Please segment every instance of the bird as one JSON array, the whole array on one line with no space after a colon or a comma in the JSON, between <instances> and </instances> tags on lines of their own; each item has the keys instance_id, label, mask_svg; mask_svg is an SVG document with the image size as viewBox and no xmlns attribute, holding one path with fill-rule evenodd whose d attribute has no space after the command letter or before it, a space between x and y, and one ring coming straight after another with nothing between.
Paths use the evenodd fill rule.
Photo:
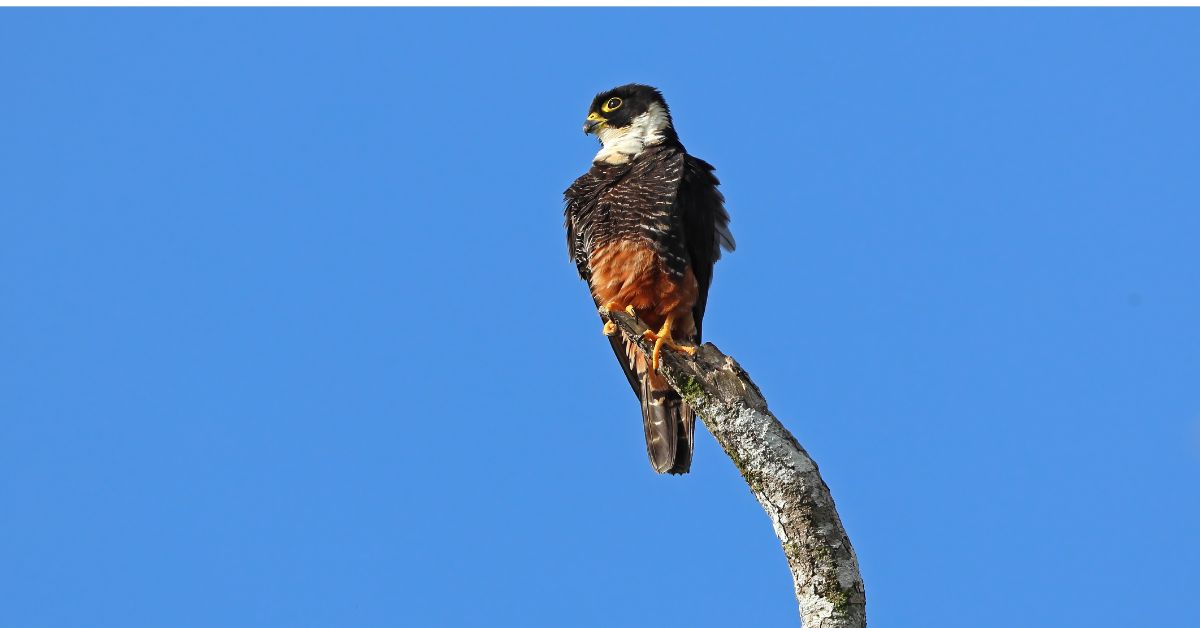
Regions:
<instances>
[{"instance_id":1,"label":"bird","mask_svg":"<svg viewBox=\"0 0 1200 628\"><path fill-rule=\"evenodd\" d=\"M582 130L597 137L601 145L588 170L564 192L568 253L589 290L599 313L623 310L639 317L649 328L645 337L654 342L650 361L631 343L624 340L610 320L602 328L641 406L649 462L656 473L685 474L691 469L694 442L695 412L658 372L663 348L693 354L701 341L701 331L715 264L723 250L733 252L735 245L713 165L687 153L673 125L671 113L660 89L634 82L595 95Z\"/></svg>"}]
</instances>

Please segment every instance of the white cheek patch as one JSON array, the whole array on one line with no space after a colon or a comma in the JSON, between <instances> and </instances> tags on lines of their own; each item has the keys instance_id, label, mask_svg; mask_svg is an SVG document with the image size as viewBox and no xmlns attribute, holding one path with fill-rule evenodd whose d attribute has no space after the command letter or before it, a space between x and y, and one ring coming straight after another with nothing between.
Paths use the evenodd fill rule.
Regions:
<instances>
[{"instance_id":1,"label":"white cheek patch","mask_svg":"<svg viewBox=\"0 0 1200 628\"><path fill-rule=\"evenodd\" d=\"M641 153L645 147L654 145L666 139L663 133L670 125L670 119L665 109L657 103L652 103L646 112L636 117L629 126L622 128L614 128L604 125L597 134L603 146L593 159L593 163L621 164L626 163Z\"/></svg>"}]
</instances>

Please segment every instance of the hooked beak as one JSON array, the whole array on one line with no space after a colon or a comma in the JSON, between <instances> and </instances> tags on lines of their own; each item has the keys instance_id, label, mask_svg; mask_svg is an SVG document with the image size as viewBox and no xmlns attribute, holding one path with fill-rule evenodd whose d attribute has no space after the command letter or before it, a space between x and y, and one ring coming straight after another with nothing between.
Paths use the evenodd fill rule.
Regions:
<instances>
[{"instance_id":1,"label":"hooked beak","mask_svg":"<svg viewBox=\"0 0 1200 628\"><path fill-rule=\"evenodd\" d=\"M583 125L583 131L585 134L589 134L595 131L602 125L608 121L597 114L593 112L588 117Z\"/></svg>"}]
</instances>

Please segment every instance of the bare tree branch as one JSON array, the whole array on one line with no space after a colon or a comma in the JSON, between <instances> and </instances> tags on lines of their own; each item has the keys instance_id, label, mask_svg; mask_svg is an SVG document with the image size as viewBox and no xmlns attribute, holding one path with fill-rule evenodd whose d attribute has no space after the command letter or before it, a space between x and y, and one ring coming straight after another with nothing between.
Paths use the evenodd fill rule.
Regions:
<instances>
[{"instance_id":1,"label":"bare tree branch","mask_svg":"<svg viewBox=\"0 0 1200 628\"><path fill-rule=\"evenodd\" d=\"M814 461L786 428L769 411L764 397L741 366L710 343L705 343L694 356L662 350L660 372L696 411L739 471L769 517L781 542L792 576L804 628L865 628L865 590L854 551L838 515L831 494ZM649 359L652 343L642 337L647 328L639 320L621 311L601 312L629 339L634 340Z\"/></svg>"}]
</instances>

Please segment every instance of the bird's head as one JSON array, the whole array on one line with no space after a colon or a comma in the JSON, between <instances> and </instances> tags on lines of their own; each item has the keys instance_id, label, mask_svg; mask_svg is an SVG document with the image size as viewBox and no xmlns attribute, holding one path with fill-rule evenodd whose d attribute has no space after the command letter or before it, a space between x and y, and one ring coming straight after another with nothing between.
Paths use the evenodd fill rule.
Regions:
<instances>
[{"instance_id":1,"label":"bird's head","mask_svg":"<svg viewBox=\"0 0 1200 628\"><path fill-rule=\"evenodd\" d=\"M628 84L598 94L593 100L583 127L584 133L596 135L604 147L593 161L600 162L618 163L636 156L643 148L669 140L677 140L668 107L660 91L654 87L638 84Z\"/></svg>"}]
</instances>

